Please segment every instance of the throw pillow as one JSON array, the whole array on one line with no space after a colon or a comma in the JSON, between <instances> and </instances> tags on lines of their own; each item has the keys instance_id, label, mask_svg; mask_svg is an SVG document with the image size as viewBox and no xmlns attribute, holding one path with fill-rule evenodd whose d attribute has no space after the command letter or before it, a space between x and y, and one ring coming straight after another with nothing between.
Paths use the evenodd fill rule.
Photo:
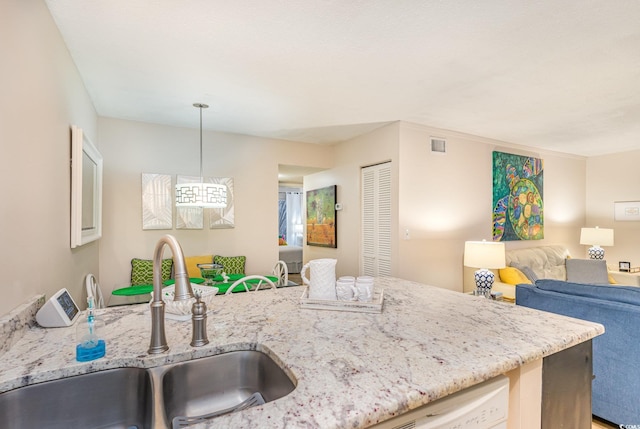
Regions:
<instances>
[{"instance_id":1,"label":"throw pillow","mask_svg":"<svg viewBox=\"0 0 640 429\"><path fill-rule=\"evenodd\" d=\"M609 276L605 260L582 259L576 259L572 258L566 260L567 281L575 283L580 283L606 285L609 284Z\"/></svg>"},{"instance_id":2,"label":"throw pillow","mask_svg":"<svg viewBox=\"0 0 640 429\"><path fill-rule=\"evenodd\" d=\"M211 264L213 261L213 255L207 255L203 256L197 256L185 257L185 262L187 270L188 276L191 278L202 278L201 272L197 265L198 264L202 264L207 263Z\"/></svg>"},{"instance_id":3,"label":"throw pillow","mask_svg":"<svg viewBox=\"0 0 640 429\"><path fill-rule=\"evenodd\" d=\"M131 285L147 285L153 283L153 261L135 258L131 260L132 269L131 272ZM163 281L170 279L173 265L173 259L169 258L170 259L163 259L161 264L162 280Z\"/></svg>"},{"instance_id":4,"label":"throw pillow","mask_svg":"<svg viewBox=\"0 0 640 429\"><path fill-rule=\"evenodd\" d=\"M213 261L215 264L219 264L223 266L223 269L226 274L245 274L245 270L246 256L239 256L227 257L216 255Z\"/></svg>"},{"instance_id":5,"label":"throw pillow","mask_svg":"<svg viewBox=\"0 0 640 429\"><path fill-rule=\"evenodd\" d=\"M528 278L531 283L535 283L539 278L531 268L517 263L516 262L512 262L511 261L510 266L519 270Z\"/></svg>"},{"instance_id":6,"label":"throw pillow","mask_svg":"<svg viewBox=\"0 0 640 429\"><path fill-rule=\"evenodd\" d=\"M522 284L531 284L532 282L528 279L524 273L518 269L514 267L507 267L499 270L499 274L501 282L513 285Z\"/></svg>"}]
</instances>

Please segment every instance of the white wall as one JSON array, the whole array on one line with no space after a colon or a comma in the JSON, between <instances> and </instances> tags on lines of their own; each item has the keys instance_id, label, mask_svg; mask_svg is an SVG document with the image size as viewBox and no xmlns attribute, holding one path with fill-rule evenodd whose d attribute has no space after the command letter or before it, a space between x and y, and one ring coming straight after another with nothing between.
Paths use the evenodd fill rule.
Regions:
<instances>
[{"instance_id":1,"label":"white wall","mask_svg":"<svg viewBox=\"0 0 640 429\"><path fill-rule=\"evenodd\" d=\"M6 313L36 294L43 293L49 296L65 286L80 306L84 306L83 279L87 272L98 273L98 244L94 243L70 250L70 124L77 124L100 147L97 137L97 119L95 111L67 49L43 1L3 0L0 4L0 50L2 57L0 76L0 140L2 151L0 158L0 182L2 186L2 204L0 208L0 259L2 263L2 276L0 314ZM37 204L31 199L37 195Z\"/></svg>"},{"instance_id":2,"label":"white wall","mask_svg":"<svg viewBox=\"0 0 640 429\"><path fill-rule=\"evenodd\" d=\"M103 237L100 241L100 283L107 292L129 284L131 258L151 259L158 238L165 234L172 234L178 239L186 256L193 255L217 254L229 256L247 255L247 273L269 273L278 259L278 164L296 165L329 169L333 164L333 147L266 139L208 131L203 131L203 171L205 176L234 178L235 229L209 229L207 218L203 230L142 230L141 173L159 173L173 175L173 184L177 175L199 175L199 130L164 126L107 118L100 118L100 138L103 147L105 183L104 192ZM171 256L170 250L165 249L166 258Z\"/></svg>"},{"instance_id":3,"label":"white wall","mask_svg":"<svg viewBox=\"0 0 640 429\"><path fill-rule=\"evenodd\" d=\"M397 250L395 246L397 242L397 217L398 151L399 121L335 146L335 168L304 177L304 192L332 185L337 185L337 202L342 203L343 209L337 212L337 248L326 248L306 245L306 239L303 253L305 262L313 259L326 258L338 258L336 269L337 276L360 274L360 197L360 176L362 167L392 160L392 190L393 194L392 207L392 241L395 245L392 249L393 260L397 262Z\"/></svg>"},{"instance_id":4,"label":"white wall","mask_svg":"<svg viewBox=\"0 0 640 429\"><path fill-rule=\"evenodd\" d=\"M399 252L399 272L404 278L458 291L462 291L464 241L470 240L492 239L492 151L499 151L542 158L544 162L544 172L545 236L544 240L506 242L507 249L560 243L568 246L572 253L580 253L579 231L585 218L586 188L584 182L586 158L547 152L532 152L527 148L494 140L446 130L436 129L403 122L400 131L400 151ZM430 136L447 138L447 153L443 155L430 153ZM409 240L404 240L405 229L409 229Z\"/></svg>"},{"instance_id":5,"label":"white wall","mask_svg":"<svg viewBox=\"0 0 640 429\"><path fill-rule=\"evenodd\" d=\"M335 168L305 178L304 187L308 190L334 184L338 184L338 199L345 208L338 213L338 249L333 249L305 246L305 261L325 257L338 258L337 275L359 274L360 222L360 167L389 160L393 162L392 188L394 195L392 250L393 259L392 272L396 276L462 292L463 284L463 249L465 240L492 239L492 151L497 150L524 155L532 155L544 158L545 239L537 241L507 242L507 248L528 247L559 243L567 245L572 253L578 254L583 250L579 243L579 230L584 222L586 190L584 180L586 168L585 158L548 152L529 152L523 147L480 137L403 122L398 122L336 146ZM447 138L447 155L439 155L430 153L430 136ZM409 230L409 240L405 239L405 230Z\"/></svg>"},{"instance_id":6,"label":"white wall","mask_svg":"<svg viewBox=\"0 0 640 429\"><path fill-rule=\"evenodd\" d=\"M633 151L624 153L589 158L587 162L586 183L588 191L586 207L588 212L586 223L581 226L591 227L598 226L614 229L614 246L605 248L605 257L609 266L614 269L618 269L618 261L624 261L631 262L632 267L640 266L640 222L614 221L614 201L640 201L640 151ZM586 255L588 246L583 246L583 257L587 257Z\"/></svg>"}]
</instances>

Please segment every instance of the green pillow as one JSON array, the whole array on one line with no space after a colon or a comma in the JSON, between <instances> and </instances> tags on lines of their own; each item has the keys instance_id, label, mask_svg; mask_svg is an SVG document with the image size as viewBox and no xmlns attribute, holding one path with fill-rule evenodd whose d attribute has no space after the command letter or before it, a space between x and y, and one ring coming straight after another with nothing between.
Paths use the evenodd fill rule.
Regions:
<instances>
[{"instance_id":1,"label":"green pillow","mask_svg":"<svg viewBox=\"0 0 640 429\"><path fill-rule=\"evenodd\" d=\"M135 258L131 260L132 269L131 272L131 284L132 286L136 285L153 284L153 261ZM169 259L163 259L161 264L162 280L163 281L170 279L172 270L173 261L170 257Z\"/></svg>"},{"instance_id":2,"label":"green pillow","mask_svg":"<svg viewBox=\"0 0 640 429\"><path fill-rule=\"evenodd\" d=\"M225 257L216 255L213 261L215 264L219 264L223 266L223 269L226 274L245 274L245 269L246 257L244 256Z\"/></svg>"}]
</instances>

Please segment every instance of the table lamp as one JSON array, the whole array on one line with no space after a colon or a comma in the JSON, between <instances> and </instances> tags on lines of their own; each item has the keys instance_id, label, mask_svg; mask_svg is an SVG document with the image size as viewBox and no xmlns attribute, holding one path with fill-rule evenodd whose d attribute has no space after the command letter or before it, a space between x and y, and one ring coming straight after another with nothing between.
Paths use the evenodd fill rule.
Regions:
<instances>
[{"instance_id":1,"label":"table lamp","mask_svg":"<svg viewBox=\"0 0 640 429\"><path fill-rule=\"evenodd\" d=\"M592 247L588 249L588 252L590 259L604 259L604 255L605 253L601 246L613 246L614 242L614 233L613 229L603 228L596 227L594 228L582 228L581 231L580 244L585 245L592 245Z\"/></svg>"},{"instance_id":2,"label":"table lamp","mask_svg":"<svg viewBox=\"0 0 640 429\"><path fill-rule=\"evenodd\" d=\"M481 268L474 272L476 287L476 294L489 298L495 277L494 273L489 270L492 269L505 268L505 248L504 243L498 242L488 242L484 240L482 241L469 241L465 242L464 260L464 265L468 267Z\"/></svg>"}]
</instances>

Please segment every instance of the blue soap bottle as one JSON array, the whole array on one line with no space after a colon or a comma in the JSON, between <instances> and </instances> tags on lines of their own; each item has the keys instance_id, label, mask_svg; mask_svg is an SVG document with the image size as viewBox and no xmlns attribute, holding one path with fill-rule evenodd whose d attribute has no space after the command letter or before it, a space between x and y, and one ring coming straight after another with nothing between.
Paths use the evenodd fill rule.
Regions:
<instances>
[{"instance_id":1,"label":"blue soap bottle","mask_svg":"<svg viewBox=\"0 0 640 429\"><path fill-rule=\"evenodd\" d=\"M101 319L95 316L94 311L94 296L87 297L88 306L87 317L79 321L76 330L77 337L76 354L76 360L82 362L93 360L104 356L106 352L106 347L105 342L102 336L105 324Z\"/></svg>"}]
</instances>

